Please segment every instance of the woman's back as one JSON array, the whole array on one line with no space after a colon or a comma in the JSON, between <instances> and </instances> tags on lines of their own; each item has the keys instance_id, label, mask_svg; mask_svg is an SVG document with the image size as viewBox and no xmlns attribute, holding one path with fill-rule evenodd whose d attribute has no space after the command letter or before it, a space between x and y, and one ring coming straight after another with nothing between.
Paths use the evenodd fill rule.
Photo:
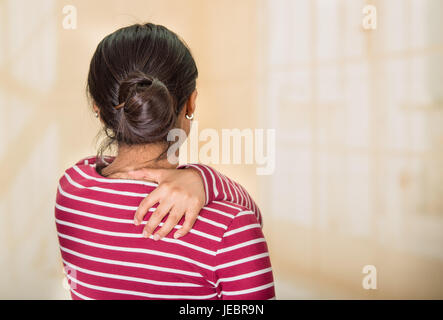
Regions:
<instances>
[{"instance_id":1,"label":"woman's back","mask_svg":"<svg viewBox=\"0 0 443 320\"><path fill-rule=\"evenodd\" d=\"M159 241L142 238L143 225L135 226L133 220L135 211L143 198L155 188L156 184L139 181L108 179L101 176L95 171L94 158L90 158L67 170L60 182L57 197L55 215L62 257L71 285L71 291L73 299L271 299L275 296L272 272L266 244L257 215L241 206L228 202L213 202L202 209L197 221L189 234L177 240L169 236ZM152 212L149 212L145 220L149 219Z\"/></svg>"}]
</instances>

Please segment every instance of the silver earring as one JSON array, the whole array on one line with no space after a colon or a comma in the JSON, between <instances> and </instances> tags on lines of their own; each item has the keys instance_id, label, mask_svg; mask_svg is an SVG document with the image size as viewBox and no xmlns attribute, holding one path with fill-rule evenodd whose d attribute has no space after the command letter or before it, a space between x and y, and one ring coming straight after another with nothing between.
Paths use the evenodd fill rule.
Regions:
<instances>
[{"instance_id":1,"label":"silver earring","mask_svg":"<svg viewBox=\"0 0 443 320\"><path fill-rule=\"evenodd\" d=\"M193 114L190 116L186 114L185 117L189 120L193 120L194 118L194 114Z\"/></svg>"},{"instance_id":2,"label":"silver earring","mask_svg":"<svg viewBox=\"0 0 443 320\"><path fill-rule=\"evenodd\" d=\"M95 117L98 118L99 118L99 113L97 112L95 112Z\"/></svg>"}]
</instances>

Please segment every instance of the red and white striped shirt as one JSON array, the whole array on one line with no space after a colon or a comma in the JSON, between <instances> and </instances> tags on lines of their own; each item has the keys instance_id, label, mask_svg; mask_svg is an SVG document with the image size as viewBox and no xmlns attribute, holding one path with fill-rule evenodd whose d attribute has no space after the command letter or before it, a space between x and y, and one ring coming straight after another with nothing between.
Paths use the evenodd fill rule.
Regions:
<instances>
[{"instance_id":1,"label":"red and white striped shirt","mask_svg":"<svg viewBox=\"0 0 443 320\"><path fill-rule=\"evenodd\" d=\"M72 299L251 299L258 300L275 298L273 276L267 246L261 228L261 215L258 208L245 189L208 166L202 165L190 165L199 171L204 179L207 204L202 210L192 230L184 237L175 240L171 234L159 241L142 238L143 226L155 209L151 209L141 226L135 226L133 222L134 214L141 200L154 190L157 184L141 181L113 179L104 178L95 171L95 158L87 158L66 171L59 184L56 202L55 217L62 259L70 285ZM185 218L175 227L180 228Z\"/></svg>"}]
</instances>

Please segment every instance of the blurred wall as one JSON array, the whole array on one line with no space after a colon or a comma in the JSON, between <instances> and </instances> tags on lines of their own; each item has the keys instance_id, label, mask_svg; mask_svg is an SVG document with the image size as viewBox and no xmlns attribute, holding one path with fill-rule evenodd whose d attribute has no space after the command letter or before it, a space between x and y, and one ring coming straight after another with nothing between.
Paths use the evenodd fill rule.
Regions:
<instances>
[{"instance_id":1,"label":"blurred wall","mask_svg":"<svg viewBox=\"0 0 443 320\"><path fill-rule=\"evenodd\" d=\"M443 9L440 0L363 1L357 0L226 0L110 1L0 0L0 188L0 298L68 298L68 292L63 288L61 268L53 218L53 210L57 181L65 169L84 156L95 154L99 126L90 109L85 94L86 78L90 59L99 40L119 27L138 22L149 21L165 25L182 36L191 48L199 68L197 117L200 128L276 128L276 170L272 176L257 176L255 165L215 165L218 169L243 184L257 200L264 214L265 234L269 244L276 280L277 298L443 298L443 171L442 167L443 133L442 80L443 35L438 23ZM361 28L362 8L368 3L377 5L378 25L376 30L366 31ZM78 14L77 30L63 29L63 8L66 4L75 6ZM362 286L364 265L374 265L377 269L377 290L365 290Z\"/></svg>"},{"instance_id":2,"label":"blurred wall","mask_svg":"<svg viewBox=\"0 0 443 320\"><path fill-rule=\"evenodd\" d=\"M261 87L263 122L277 128L277 170L264 183L260 183L262 197L271 194L265 205L272 226L268 229L277 277L283 285L280 290L300 297L339 298L441 298L443 294L443 173L441 167L443 156L443 35L440 19L443 9L442 1L401 0L359 1L302 0L293 1L266 1L261 9L263 42L262 78ZM377 29L364 30L362 26L363 10L369 4L377 8ZM365 290L361 284L365 276L363 268L371 264L377 269L377 290Z\"/></svg>"}]
</instances>

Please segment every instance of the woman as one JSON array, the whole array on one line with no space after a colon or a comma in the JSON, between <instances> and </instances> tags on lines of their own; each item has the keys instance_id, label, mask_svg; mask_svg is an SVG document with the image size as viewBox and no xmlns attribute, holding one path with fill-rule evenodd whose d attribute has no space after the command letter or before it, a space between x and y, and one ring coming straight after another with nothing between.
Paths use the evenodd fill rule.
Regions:
<instances>
[{"instance_id":1,"label":"woman","mask_svg":"<svg viewBox=\"0 0 443 320\"><path fill-rule=\"evenodd\" d=\"M88 79L88 90L93 102L96 115L101 120L109 140L106 146L115 143L118 149L116 158L103 158L101 149L98 156L82 160L66 171L59 184L55 214L61 252L73 299L274 299L273 277L266 243L261 230L261 215L254 202L242 187L209 167L202 165L188 165L179 170L166 157L169 144L167 137L170 130L176 128L183 129L188 135L195 110L197 69L190 51L178 36L163 26L149 24L135 25L118 30L101 41L92 59Z\"/></svg>"}]
</instances>

